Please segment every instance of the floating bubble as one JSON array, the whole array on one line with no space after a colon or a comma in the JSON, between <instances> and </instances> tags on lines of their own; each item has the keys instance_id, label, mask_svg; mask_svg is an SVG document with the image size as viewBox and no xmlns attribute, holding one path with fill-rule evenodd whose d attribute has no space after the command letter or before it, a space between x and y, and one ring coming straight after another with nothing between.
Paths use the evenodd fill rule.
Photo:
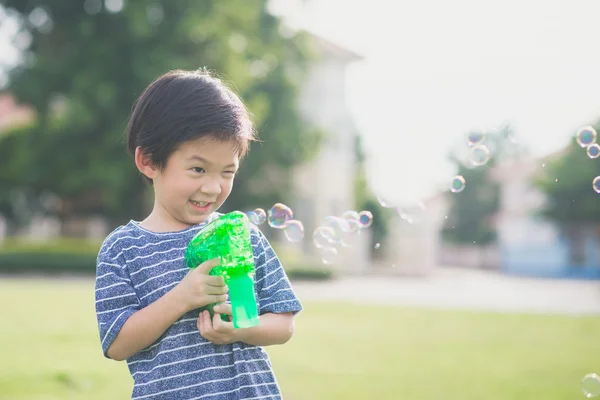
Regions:
<instances>
[{"instance_id":1,"label":"floating bubble","mask_svg":"<svg viewBox=\"0 0 600 400\"><path fill-rule=\"evenodd\" d=\"M594 178L593 183L593 188L596 193L600 193L600 176L598 176Z\"/></svg>"},{"instance_id":2,"label":"floating bubble","mask_svg":"<svg viewBox=\"0 0 600 400\"><path fill-rule=\"evenodd\" d=\"M278 229L285 229L288 222L293 219L293 211L287 206L281 203L276 203L268 212L268 224L272 227Z\"/></svg>"},{"instance_id":3,"label":"floating bubble","mask_svg":"<svg viewBox=\"0 0 600 400\"><path fill-rule=\"evenodd\" d=\"M262 208L258 208L254 210L247 213L247 215L249 219L253 224L258 225L262 225L266 220L266 213Z\"/></svg>"},{"instance_id":4,"label":"floating bubble","mask_svg":"<svg viewBox=\"0 0 600 400\"><path fill-rule=\"evenodd\" d=\"M587 147L592 144L596 142L597 137L597 133L595 129L589 125L578 130L576 134L576 141L579 146L583 148Z\"/></svg>"},{"instance_id":5,"label":"floating bubble","mask_svg":"<svg viewBox=\"0 0 600 400\"><path fill-rule=\"evenodd\" d=\"M350 210L348 211L347 211L342 214L342 218L348 220L359 220L359 213L355 211Z\"/></svg>"},{"instance_id":6,"label":"floating bubble","mask_svg":"<svg viewBox=\"0 0 600 400\"><path fill-rule=\"evenodd\" d=\"M321 250L321 259L323 263L328 265L334 263L338 255L338 253L337 249L333 247L329 247Z\"/></svg>"},{"instance_id":7,"label":"floating bubble","mask_svg":"<svg viewBox=\"0 0 600 400\"><path fill-rule=\"evenodd\" d=\"M246 214L249 220L254 224L256 224L256 215L254 211L247 211Z\"/></svg>"},{"instance_id":8,"label":"floating bubble","mask_svg":"<svg viewBox=\"0 0 600 400\"><path fill-rule=\"evenodd\" d=\"M301 241L304 237L304 227L301 221L295 220L289 220L286 225L284 232L284 234L288 240L292 242L296 242Z\"/></svg>"},{"instance_id":9,"label":"floating bubble","mask_svg":"<svg viewBox=\"0 0 600 400\"><path fill-rule=\"evenodd\" d=\"M321 226L316 229L313 234L313 242L316 248L320 249L324 249L334 247L335 245L334 236L335 238L335 231L329 227Z\"/></svg>"},{"instance_id":10,"label":"floating bubble","mask_svg":"<svg viewBox=\"0 0 600 400\"><path fill-rule=\"evenodd\" d=\"M518 139L517 139L514 131L512 127L508 126L506 126L503 130L505 138L507 139L514 144L518 143Z\"/></svg>"},{"instance_id":11,"label":"floating bubble","mask_svg":"<svg viewBox=\"0 0 600 400\"><path fill-rule=\"evenodd\" d=\"M469 146L473 146L484 142L486 137L484 133L480 132L469 132L466 137L467 143Z\"/></svg>"},{"instance_id":12,"label":"floating bubble","mask_svg":"<svg viewBox=\"0 0 600 400\"><path fill-rule=\"evenodd\" d=\"M380 243L376 243L374 247L375 249L379 249L381 246L381 244Z\"/></svg>"},{"instance_id":13,"label":"floating bubble","mask_svg":"<svg viewBox=\"0 0 600 400\"><path fill-rule=\"evenodd\" d=\"M346 221L348 224L349 229L348 232L345 232L347 237L348 234L349 235L357 233L362 227L362 226L358 220L346 220Z\"/></svg>"},{"instance_id":14,"label":"floating bubble","mask_svg":"<svg viewBox=\"0 0 600 400\"><path fill-rule=\"evenodd\" d=\"M594 143L587 147L587 148L586 152L588 157L592 159L598 158L600 155L600 145L599 145L596 143Z\"/></svg>"},{"instance_id":15,"label":"floating bubble","mask_svg":"<svg viewBox=\"0 0 600 400\"><path fill-rule=\"evenodd\" d=\"M600 377L594 373L590 373L583 378L581 382L581 388L584 394L587 398L591 398L600 395Z\"/></svg>"},{"instance_id":16,"label":"floating bubble","mask_svg":"<svg viewBox=\"0 0 600 400\"><path fill-rule=\"evenodd\" d=\"M465 178L461 175L457 175L452 179L451 188L450 187L451 192L455 193L459 193L463 191L464 190L466 186L466 182Z\"/></svg>"},{"instance_id":17,"label":"floating bubble","mask_svg":"<svg viewBox=\"0 0 600 400\"><path fill-rule=\"evenodd\" d=\"M333 239L335 244L343 244L343 239L345 233L351 232L351 228L347 220L339 217L333 216L329 216L325 218L324 226L330 228L334 231L334 235Z\"/></svg>"},{"instance_id":18,"label":"floating bubble","mask_svg":"<svg viewBox=\"0 0 600 400\"><path fill-rule=\"evenodd\" d=\"M360 228L361 227L359 222L360 216L358 215L360 214L355 211L347 211L342 214L342 218L347 221L347 222L349 226L349 231L352 232L357 232Z\"/></svg>"},{"instance_id":19,"label":"floating bubble","mask_svg":"<svg viewBox=\"0 0 600 400\"><path fill-rule=\"evenodd\" d=\"M397 212L401 218L410 224L418 223L425 217L426 207L424 203L418 201L410 205L405 206L396 208Z\"/></svg>"},{"instance_id":20,"label":"floating bubble","mask_svg":"<svg viewBox=\"0 0 600 400\"><path fill-rule=\"evenodd\" d=\"M371 226L373 222L373 216L371 212L367 210L364 210L359 213L359 218L360 228L367 228Z\"/></svg>"},{"instance_id":21,"label":"floating bubble","mask_svg":"<svg viewBox=\"0 0 600 400\"><path fill-rule=\"evenodd\" d=\"M395 202L390 199L385 197L380 194L379 193L376 197L380 205L385 208L392 208L396 207Z\"/></svg>"},{"instance_id":22,"label":"floating bubble","mask_svg":"<svg viewBox=\"0 0 600 400\"><path fill-rule=\"evenodd\" d=\"M490 151L488 147L482 144L478 144L473 146L470 151L467 157L467 161L474 167L484 166L489 160L491 156Z\"/></svg>"}]
</instances>

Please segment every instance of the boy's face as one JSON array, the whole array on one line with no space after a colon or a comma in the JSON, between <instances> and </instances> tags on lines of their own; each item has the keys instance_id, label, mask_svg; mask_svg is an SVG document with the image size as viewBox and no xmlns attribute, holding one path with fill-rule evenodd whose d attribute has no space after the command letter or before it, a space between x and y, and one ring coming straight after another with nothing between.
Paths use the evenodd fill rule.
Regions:
<instances>
[{"instance_id":1,"label":"boy's face","mask_svg":"<svg viewBox=\"0 0 600 400\"><path fill-rule=\"evenodd\" d=\"M207 137L183 143L169 158L164 168L156 172L156 176L152 177L155 193L155 208L154 212L158 212L162 220L167 225L186 227L204 222L210 215L222 205L231 192L234 178L239 166L239 157L233 142L219 141Z\"/></svg>"}]
</instances>

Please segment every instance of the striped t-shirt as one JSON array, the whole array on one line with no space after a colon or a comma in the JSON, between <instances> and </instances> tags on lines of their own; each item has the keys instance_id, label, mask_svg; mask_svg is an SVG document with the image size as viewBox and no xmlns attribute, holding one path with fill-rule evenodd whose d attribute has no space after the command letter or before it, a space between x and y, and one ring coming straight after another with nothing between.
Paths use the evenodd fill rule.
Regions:
<instances>
[{"instance_id":1,"label":"striped t-shirt","mask_svg":"<svg viewBox=\"0 0 600 400\"><path fill-rule=\"evenodd\" d=\"M132 399L204 399L208 400L227 399L281 399L281 395L268 355L262 347L238 342L227 345L215 345L203 338L197 329L198 310L192 310L181 317L153 344L126 360L134 382ZM104 355L126 321L132 314L154 302L178 284L189 271L184 264L184 252L191 239L207 223L220 215L215 212L206 222L177 232L157 233L144 229L135 220L116 229L105 240L98 255L95 293L97 318L101 344ZM260 314L269 313L299 312L302 308L275 253L260 230L252 225L251 239L256 270L255 281L256 297Z\"/></svg>"}]
</instances>

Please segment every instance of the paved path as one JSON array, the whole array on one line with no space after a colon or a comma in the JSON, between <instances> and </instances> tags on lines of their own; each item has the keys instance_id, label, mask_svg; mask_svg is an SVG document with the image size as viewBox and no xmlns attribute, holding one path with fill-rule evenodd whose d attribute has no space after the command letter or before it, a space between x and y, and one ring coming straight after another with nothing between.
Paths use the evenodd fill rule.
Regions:
<instances>
[{"instance_id":1,"label":"paved path","mask_svg":"<svg viewBox=\"0 0 600 400\"><path fill-rule=\"evenodd\" d=\"M510 312L529 312L555 314L593 314L600 315L600 281L590 281L538 279L505 276L489 272L451 269L443 269L423 277L380 276L354 277L347 277L328 282L295 282L294 287L301 299L310 300L337 300L376 304L382 303L436 308L486 310Z\"/></svg>"}]
</instances>

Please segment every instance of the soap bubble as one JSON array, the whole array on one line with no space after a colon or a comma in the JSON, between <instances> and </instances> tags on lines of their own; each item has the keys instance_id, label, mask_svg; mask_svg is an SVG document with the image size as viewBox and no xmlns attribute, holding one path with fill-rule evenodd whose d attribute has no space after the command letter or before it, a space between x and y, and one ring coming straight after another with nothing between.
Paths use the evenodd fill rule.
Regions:
<instances>
[{"instance_id":1,"label":"soap bubble","mask_svg":"<svg viewBox=\"0 0 600 400\"><path fill-rule=\"evenodd\" d=\"M321 259L323 263L328 265L334 263L337 257L338 253L337 249L333 247L329 247L321 250Z\"/></svg>"},{"instance_id":2,"label":"soap bubble","mask_svg":"<svg viewBox=\"0 0 600 400\"><path fill-rule=\"evenodd\" d=\"M451 188L450 187L451 192L455 193L459 193L463 191L464 190L466 186L466 182L465 178L461 175L457 175L452 179Z\"/></svg>"},{"instance_id":3,"label":"soap bubble","mask_svg":"<svg viewBox=\"0 0 600 400\"><path fill-rule=\"evenodd\" d=\"M594 178L593 183L593 188L596 193L600 193L600 176L598 176Z\"/></svg>"},{"instance_id":4,"label":"soap bubble","mask_svg":"<svg viewBox=\"0 0 600 400\"><path fill-rule=\"evenodd\" d=\"M293 220L293 211L287 206L281 203L276 203L268 212L268 224L272 227L278 229L285 229L287 225L288 221Z\"/></svg>"},{"instance_id":5,"label":"soap bubble","mask_svg":"<svg viewBox=\"0 0 600 400\"><path fill-rule=\"evenodd\" d=\"M358 220L350 219L346 221L348 225L348 232L345 233L348 234L358 233L358 232L362 227L362 226Z\"/></svg>"},{"instance_id":6,"label":"soap bubble","mask_svg":"<svg viewBox=\"0 0 600 400\"><path fill-rule=\"evenodd\" d=\"M314 230L313 236L313 242L315 246L319 249L324 249L334 247L335 245L334 236L335 238L335 231L329 227L321 226Z\"/></svg>"},{"instance_id":7,"label":"soap bubble","mask_svg":"<svg viewBox=\"0 0 600 400\"><path fill-rule=\"evenodd\" d=\"M354 211L351 210L347 211L342 214L342 218L346 220L359 220L359 214L355 211Z\"/></svg>"},{"instance_id":8,"label":"soap bubble","mask_svg":"<svg viewBox=\"0 0 600 400\"><path fill-rule=\"evenodd\" d=\"M512 127L510 126L505 126L502 130L504 133L504 137L514 144L516 144L518 141L516 137L515 133Z\"/></svg>"},{"instance_id":9,"label":"soap bubble","mask_svg":"<svg viewBox=\"0 0 600 400\"><path fill-rule=\"evenodd\" d=\"M374 247L375 249L379 249L381 246L381 244L380 243L376 243Z\"/></svg>"},{"instance_id":10,"label":"soap bubble","mask_svg":"<svg viewBox=\"0 0 600 400\"><path fill-rule=\"evenodd\" d=\"M350 232L357 232L360 228L361 226L359 222L360 216L358 215L360 214L355 211L347 211L342 214L342 218L348 223Z\"/></svg>"},{"instance_id":11,"label":"soap bubble","mask_svg":"<svg viewBox=\"0 0 600 400\"><path fill-rule=\"evenodd\" d=\"M371 212L367 210L364 210L359 213L359 219L360 227L364 229L365 228L367 228L371 226L373 222L373 216Z\"/></svg>"},{"instance_id":12,"label":"soap bubble","mask_svg":"<svg viewBox=\"0 0 600 400\"><path fill-rule=\"evenodd\" d=\"M396 210L401 218L410 224L418 223L425 217L426 207L424 203L418 200L417 202L400 207L399 206Z\"/></svg>"},{"instance_id":13,"label":"soap bubble","mask_svg":"<svg viewBox=\"0 0 600 400\"><path fill-rule=\"evenodd\" d=\"M471 148L467 157L467 160L472 166L477 167L485 165L489 160L491 156L489 148L487 146L480 144L475 145Z\"/></svg>"},{"instance_id":14,"label":"soap bubble","mask_svg":"<svg viewBox=\"0 0 600 400\"><path fill-rule=\"evenodd\" d=\"M586 152L588 157L592 159L598 158L600 155L600 145L597 144L597 143L591 144L593 145L588 146Z\"/></svg>"},{"instance_id":15,"label":"soap bubble","mask_svg":"<svg viewBox=\"0 0 600 400\"><path fill-rule=\"evenodd\" d=\"M581 388L585 396L588 398L594 397L600 395L600 377L594 373L590 373L583 378L581 382Z\"/></svg>"},{"instance_id":16,"label":"soap bubble","mask_svg":"<svg viewBox=\"0 0 600 400\"><path fill-rule=\"evenodd\" d=\"M348 221L342 218L334 216L329 216L325 218L324 226L330 228L334 231L334 235L333 239L335 244L343 244L344 234L351 231L350 224L349 226Z\"/></svg>"},{"instance_id":17,"label":"soap bubble","mask_svg":"<svg viewBox=\"0 0 600 400\"><path fill-rule=\"evenodd\" d=\"M596 130L592 126L587 126L578 130L576 134L576 141L579 146L583 148L587 147L592 144L596 142L597 134Z\"/></svg>"},{"instance_id":18,"label":"soap bubble","mask_svg":"<svg viewBox=\"0 0 600 400\"><path fill-rule=\"evenodd\" d=\"M395 202L388 198L387 198L380 194L379 193L376 197L380 205L385 208L392 208L396 207Z\"/></svg>"},{"instance_id":19,"label":"soap bubble","mask_svg":"<svg viewBox=\"0 0 600 400\"><path fill-rule=\"evenodd\" d=\"M466 135L467 145L472 146L483 143L485 139L485 134L481 132L471 132Z\"/></svg>"},{"instance_id":20,"label":"soap bubble","mask_svg":"<svg viewBox=\"0 0 600 400\"><path fill-rule=\"evenodd\" d=\"M284 233L287 239L292 242L296 242L301 241L304 237L304 227L301 221L295 220L288 220Z\"/></svg>"},{"instance_id":21,"label":"soap bubble","mask_svg":"<svg viewBox=\"0 0 600 400\"><path fill-rule=\"evenodd\" d=\"M258 208L254 210L247 213L247 215L249 219L253 224L258 225L262 225L266 220L266 213L263 208Z\"/></svg>"}]
</instances>

